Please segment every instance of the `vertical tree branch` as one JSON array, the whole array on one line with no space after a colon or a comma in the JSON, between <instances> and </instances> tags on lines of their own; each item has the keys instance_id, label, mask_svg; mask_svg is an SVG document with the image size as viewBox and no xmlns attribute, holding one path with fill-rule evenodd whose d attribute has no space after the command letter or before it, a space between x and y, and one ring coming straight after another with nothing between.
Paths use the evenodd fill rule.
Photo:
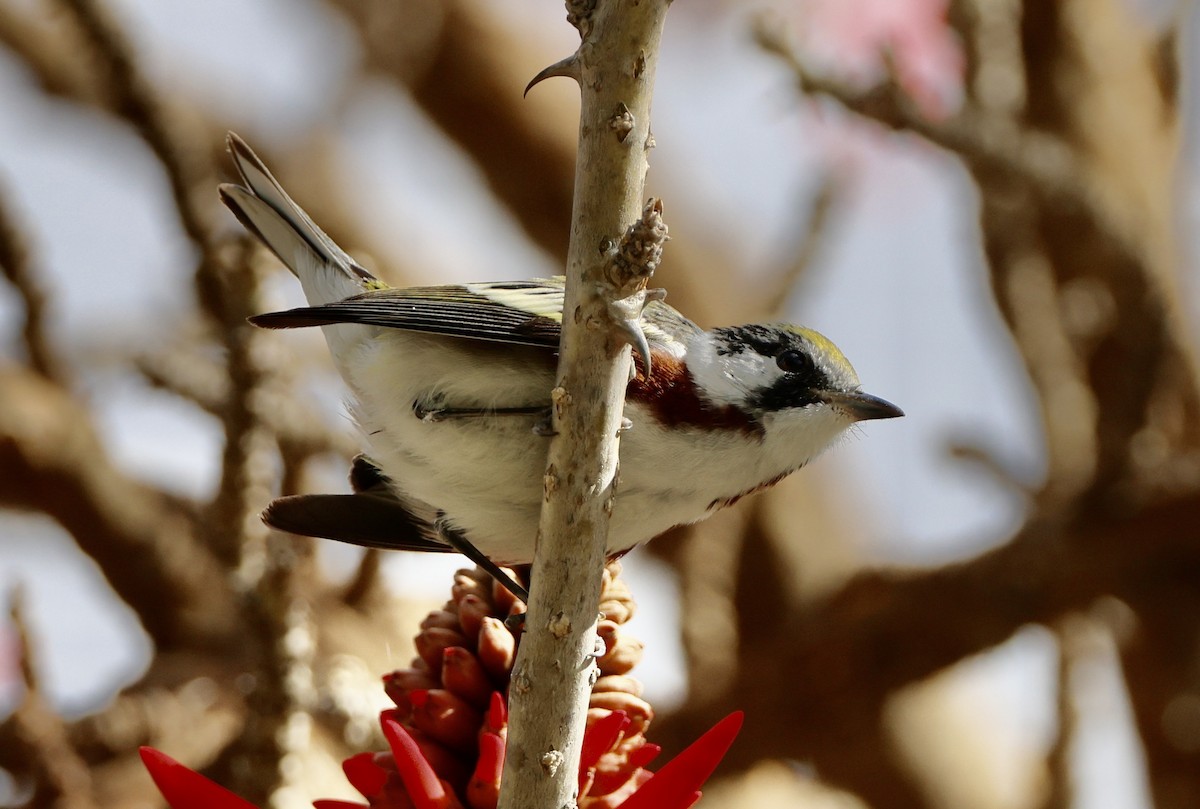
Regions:
<instances>
[{"instance_id":1,"label":"vertical tree branch","mask_svg":"<svg viewBox=\"0 0 1200 809\"><path fill-rule=\"evenodd\" d=\"M637 227L650 145L649 113L658 47L668 2L607 0L585 8L568 3L568 18L581 30L582 44L574 56L538 76L565 75L578 79L582 93L580 128L558 379L553 393L555 438L551 441L544 485L545 494L524 637L510 687L511 719L500 809L573 806L588 696L596 670L593 664L596 619L617 468L618 438L631 357L622 328L634 327L646 297L645 283L666 237L657 204L648 205Z\"/></svg>"},{"instance_id":2,"label":"vertical tree branch","mask_svg":"<svg viewBox=\"0 0 1200 809\"><path fill-rule=\"evenodd\" d=\"M0 193L0 272L17 291L24 305L25 321L22 330L22 338L29 367L49 380L60 381L65 378L61 360L51 344L46 326L49 299L42 287L30 257L27 243L4 196Z\"/></svg>"},{"instance_id":3,"label":"vertical tree branch","mask_svg":"<svg viewBox=\"0 0 1200 809\"><path fill-rule=\"evenodd\" d=\"M53 806L59 809L93 809L97 807L92 776L70 740L64 720L51 706L40 688L28 630L25 620L22 594L19 589L10 595L9 614L13 629L16 661L25 689L25 696L9 718L15 732L10 744L19 745L35 777L33 793L27 805Z\"/></svg>"}]
</instances>

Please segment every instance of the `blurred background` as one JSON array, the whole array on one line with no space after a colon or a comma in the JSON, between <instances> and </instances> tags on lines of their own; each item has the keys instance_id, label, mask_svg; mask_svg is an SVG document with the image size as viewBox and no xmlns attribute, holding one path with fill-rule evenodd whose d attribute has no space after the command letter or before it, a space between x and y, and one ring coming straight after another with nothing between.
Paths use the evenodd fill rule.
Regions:
<instances>
[{"instance_id":1,"label":"blurred background","mask_svg":"<svg viewBox=\"0 0 1200 809\"><path fill-rule=\"evenodd\" d=\"M1200 404L1196 389L1197 15L1186 0L690 0L673 5L660 58L648 194L662 198L672 238L656 281L683 312L704 326L780 317L817 328L840 344L869 390L904 407L905 420L873 424L773 490L627 556L624 573L641 607L629 630L647 643L637 674L658 714L647 736L674 753L729 710L745 709L746 727L704 797L704 806L1107 808L1200 807ZM298 303L296 286L217 203L216 183L234 178L223 133L241 133L321 226L393 285L548 276L562 265L568 233L579 90L564 79L521 92L533 74L573 51L579 39L552 0L208 0L0 0L0 557L0 592L9 604L0 634L0 797L8 805L136 807L159 802L134 753L150 743L258 801L285 808L352 793L338 767L345 754L378 747L374 714L387 704L378 675L408 663L418 620L446 598L459 559L373 553L268 534L256 514L278 492L341 491L356 441L320 334L255 332L245 316Z\"/></svg>"}]
</instances>

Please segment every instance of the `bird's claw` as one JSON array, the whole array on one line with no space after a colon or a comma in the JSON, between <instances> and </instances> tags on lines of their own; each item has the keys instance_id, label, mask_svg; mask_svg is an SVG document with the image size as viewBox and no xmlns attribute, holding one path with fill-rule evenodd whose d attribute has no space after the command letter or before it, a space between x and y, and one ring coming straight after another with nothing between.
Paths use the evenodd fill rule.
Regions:
<instances>
[{"instance_id":1,"label":"bird's claw","mask_svg":"<svg viewBox=\"0 0 1200 809\"><path fill-rule=\"evenodd\" d=\"M619 334L627 342L638 352L645 378L649 379L652 369L651 348L641 323L641 319L646 306L655 301L663 301L666 296L666 290L659 288L638 290L629 296L609 303L609 312Z\"/></svg>"}]
</instances>

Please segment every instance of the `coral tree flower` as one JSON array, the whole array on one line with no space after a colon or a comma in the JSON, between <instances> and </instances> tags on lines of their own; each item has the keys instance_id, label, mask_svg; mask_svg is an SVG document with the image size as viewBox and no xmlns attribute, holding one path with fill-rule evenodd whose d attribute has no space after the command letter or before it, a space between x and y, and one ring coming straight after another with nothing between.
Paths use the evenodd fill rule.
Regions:
<instances>
[{"instance_id":1,"label":"coral tree flower","mask_svg":"<svg viewBox=\"0 0 1200 809\"><path fill-rule=\"evenodd\" d=\"M367 799L370 809L463 809L454 792L435 772L410 734L385 712L380 720L392 754L363 753L349 758L342 765L349 781ZM657 772L644 777L613 809L688 809L700 799L700 788L724 756L742 726L743 714L737 711L723 719ZM142 747L140 753L147 770L172 809L256 809L254 805L153 748ZM615 743L614 729L629 720L614 713L619 718L592 732L601 723L593 724L585 740L581 782L587 777L589 744L593 753L606 746L599 736L611 736ZM314 809L366 809L365 805L338 800L314 800ZM503 747L491 745L491 760L485 768L498 776L503 763ZM499 742L501 736L491 732L491 737ZM487 756L480 755L481 766Z\"/></svg>"},{"instance_id":2,"label":"coral tree flower","mask_svg":"<svg viewBox=\"0 0 1200 809\"><path fill-rule=\"evenodd\" d=\"M508 729L506 693L519 639L504 620L525 607L478 569L457 574L449 602L426 617L414 642L418 655L411 667L384 676L384 689L397 707L383 712L379 720L390 751L354 755L342 764L348 780L366 800L368 809L496 809ZM646 768L661 750L644 736L654 715L651 706L641 698L642 685L628 673L641 658L641 644L622 633L622 625L634 614L633 600L619 576L620 566L613 562L605 572L600 608L605 617L597 627L606 652L596 659L600 674L591 695L578 778L579 809L687 809L699 799L699 789L729 748L743 721L740 711L725 718L655 774ZM144 747L143 760L172 809L249 809L248 803L160 753ZM334 800L315 801L316 809L364 809L363 805Z\"/></svg>"}]
</instances>

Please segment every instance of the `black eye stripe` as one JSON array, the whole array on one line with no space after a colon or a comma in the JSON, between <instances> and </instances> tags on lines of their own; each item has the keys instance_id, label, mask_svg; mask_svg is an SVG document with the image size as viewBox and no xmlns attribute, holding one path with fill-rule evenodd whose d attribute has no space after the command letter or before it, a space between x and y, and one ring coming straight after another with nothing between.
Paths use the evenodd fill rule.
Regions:
<instances>
[{"instance_id":1,"label":"black eye stripe","mask_svg":"<svg viewBox=\"0 0 1200 809\"><path fill-rule=\"evenodd\" d=\"M733 356L743 354L757 354L767 361L773 361L783 373L771 383L750 393L746 403L752 411L773 412L818 404L823 400L823 392L839 387L831 381L831 370L819 346L814 345L796 330L777 326L752 324L743 326L716 328L712 333L716 338L716 351L719 356Z\"/></svg>"}]
</instances>

